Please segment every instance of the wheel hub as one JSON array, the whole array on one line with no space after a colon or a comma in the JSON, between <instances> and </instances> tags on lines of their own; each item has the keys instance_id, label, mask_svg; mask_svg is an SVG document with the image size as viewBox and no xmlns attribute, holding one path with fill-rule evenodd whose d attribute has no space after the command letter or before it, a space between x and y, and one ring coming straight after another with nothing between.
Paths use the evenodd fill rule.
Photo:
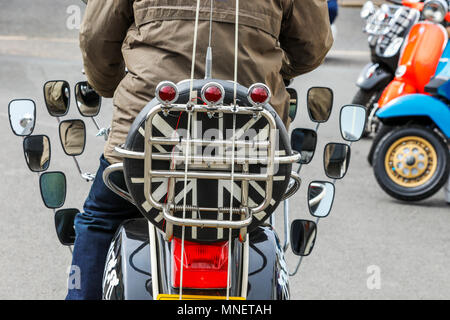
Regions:
<instances>
[{"instance_id":1,"label":"wheel hub","mask_svg":"<svg viewBox=\"0 0 450 320\"><path fill-rule=\"evenodd\" d=\"M406 160L406 164L409 166L413 166L416 162L416 158L413 156L408 156Z\"/></svg>"},{"instance_id":2,"label":"wheel hub","mask_svg":"<svg viewBox=\"0 0 450 320\"><path fill-rule=\"evenodd\" d=\"M437 154L432 144L423 138L415 136L410 136L406 137L403 137L394 142L387 151L385 159L385 166L389 177L396 183L401 186L410 188L420 186L429 181L435 173L437 166Z\"/></svg>"}]
</instances>

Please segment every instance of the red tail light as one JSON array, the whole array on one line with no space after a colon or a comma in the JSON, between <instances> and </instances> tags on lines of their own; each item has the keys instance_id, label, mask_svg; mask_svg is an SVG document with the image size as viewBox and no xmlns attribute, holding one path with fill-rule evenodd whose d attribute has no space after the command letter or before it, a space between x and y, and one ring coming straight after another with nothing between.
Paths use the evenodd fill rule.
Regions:
<instances>
[{"instance_id":1,"label":"red tail light","mask_svg":"<svg viewBox=\"0 0 450 320\"><path fill-rule=\"evenodd\" d=\"M268 103L271 97L271 93L269 88L265 85L260 83L258 83L251 86L248 91L248 98L250 102L254 105L262 105Z\"/></svg>"},{"instance_id":2,"label":"red tail light","mask_svg":"<svg viewBox=\"0 0 450 320\"><path fill-rule=\"evenodd\" d=\"M210 244L196 243L185 241L184 250L183 288L200 289L225 289L227 285L228 255L228 242L223 242ZM182 243L180 239L175 238L173 241L172 254L172 284L174 288L180 288L181 264L181 259Z\"/></svg>"},{"instance_id":3,"label":"red tail light","mask_svg":"<svg viewBox=\"0 0 450 320\"><path fill-rule=\"evenodd\" d=\"M164 81L159 84L156 89L156 97L161 104L168 105L174 103L178 98L178 94L179 96L178 90L175 84L169 81Z\"/></svg>"},{"instance_id":4,"label":"red tail light","mask_svg":"<svg viewBox=\"0 0 450 320\"><path fill-rule=\"evenodd\" d=\"M223 86L218 83L212 82L207 84L202 88L202 89L201 93L203 101L209 105L215 106L216 105L223 103L224 98L225 96L225 92Z\"/></svg>"}]
</instances>

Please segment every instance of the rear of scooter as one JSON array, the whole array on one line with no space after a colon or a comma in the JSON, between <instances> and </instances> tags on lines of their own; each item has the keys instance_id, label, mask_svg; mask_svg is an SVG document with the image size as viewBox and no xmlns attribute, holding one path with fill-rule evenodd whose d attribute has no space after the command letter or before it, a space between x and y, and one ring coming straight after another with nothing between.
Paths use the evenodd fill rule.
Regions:
<instances>
[{"instance_id":1,"label":"rear of scooter","mask_svg":"<svg viewBox=\"0 0 450 320\"><path fill-rule=\"evenodd\" d=\"M234 82L219 80L195 80L193 88L197 95L194 103L190 103L188 80L175 85L167 82L158 87L158 99L152 100L137 118L124 145L115 149L125 162L109 167L105 172L105 182L111 189L137 206L145 218L125 221L118 231L110 247L104 273L103 299L289 299L289 275L296 274L302 258L310 254L315 243L318 222L330 213L334 197L334 183L346 175L350 159L350 145L341 143L326 144L323 160L326 174L332 181L313 181L308 188L309 212L317 221L295 219L289 226L289 200L300 188L299 170L313 160L317 143L317 131L320 125L328 120L333 102L333 93L329 88L316 87L308 90L308 109L310 118L316 125L316 129L296 128L290 140L282 122L269 104L270 92L266 85L256 84L249 89L236 85L238 106L234 104ZM33 135L36 119L36 105L31 99L12 100L8 108L11 127L15 134L23 138L25 160L30 170L38 173L40 190L45 206L53 210L56 232L61 243L71 248L75 240L74 221L79 209L63 208L68 187L65 174L59 171L50 171L51 143L47 135ZM61 120L68 112L72 95L69 84L61 79L44 84L44 94L47 110L59 124L59 136L62 150L73 159L81 179L91 183L93 175L82 171L77 157L85 151L86 127L82 119ZM364 107L349 105L341 109L341 134L345 141L358 141L364 127L365 112ZM101 99L85 81L75 85L75 98L80 115L92 119L100 133L108 130L99 128L95 117L100 111ZM280 242L271 217L280 203L284 203L284 243ZM289 246L300 259L295 271L291 274L283 257ZM288 88L291 95L290 118L294 121L298 105L296 90ZM116 185L125 178L126 186ZM298 166L296 171L290 170L294 164Z\"/></svg>"},{"instance_id":2,"label":"rear of scooter","mask_svg":"<svg viewBox=\"0 0 450 320\"><path fill-rule=\"evenodd\" d=\"M294 254L301 257L309 255L313 248L317 232L317 223L309 220L295 220L289 228L288 198L294 195L300 187L299 170L292 171L293 164L305 165L312 160L317 142L317 133L310 129L295 129L290 140L281 120L269 104L270 92L266 85L256 84L248 89L236 84L238 106L233 103L234 82L210 79L193 81L194 100L190 98L189 80L178 83L163 82L158 86L155 99L148 104L135 120L125 144L114 149L125 161L105 169L104 180L111 189L137 206L145 218L124 223L118 232L108 254L103 286L105 299L237 299L262 300L289 299L289 271L283 255L291 243ZM309 198L311 214L318 219L326 217L331 209L334 197L334 182L316 181L310 185ZM331 143L326 148L324 161L327 174L333 179L344 178L350 159L350 145ZM333 97L329 88L314 88L309 91L308 105L311 119L318 124L327 121L330 115ZM343 137L349 141L358 141L364 127L365 111L361 106L346 106L342 110ZM281 244L270 218L282 201L285 207L285 243ZM114 175L123 173L128 190L121 189L111 181Z\"/></svg>"}]
</instances>

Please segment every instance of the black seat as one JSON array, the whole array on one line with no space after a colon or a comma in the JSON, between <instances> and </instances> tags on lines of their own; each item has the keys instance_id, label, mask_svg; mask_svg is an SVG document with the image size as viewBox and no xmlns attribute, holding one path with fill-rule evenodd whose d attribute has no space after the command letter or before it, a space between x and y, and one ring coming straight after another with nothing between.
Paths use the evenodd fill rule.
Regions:
<instances>
[{"instance_id":1,"label":"black seat","mask_svg":"<svg viewBox=\"0 0 450 320\"><path fill-rule=\"evenodd\" d=\"M448 77L445 77L440 76L436 77L433 77L429 83L425 86L425 92L429 93L433 95L437 95L439 87L440 87L448 81L450 80Z\"/></svg>"}]
</instances>

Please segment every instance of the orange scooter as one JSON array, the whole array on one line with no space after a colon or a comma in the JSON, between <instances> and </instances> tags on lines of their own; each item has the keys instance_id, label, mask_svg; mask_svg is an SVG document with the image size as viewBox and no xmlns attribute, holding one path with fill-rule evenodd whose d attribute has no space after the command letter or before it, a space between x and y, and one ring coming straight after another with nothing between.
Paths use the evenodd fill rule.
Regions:
<instances>
[{"instance_id":1,"label":"orange scooter","mask_svg":"<svg viewBox=\"0 0 450 320\"><path fill-rule=\"evenodd\" d=\"M384 90L378 102L378 108L381 108L393 99L407 94L420 93L425 93L425 85L429 83L436 70L437 66L448 41L448 34L442 24L450 21L450 15L448 15L448 5L446 0L433 0L431 1L426 1L423 8L423 15L426 20L415 24L411 29L401 55L394 79Z\"/></svg>"},{"instance_id":2,"label":"orange scooter","mask_svg":"<svg viewBox=\"0 0 450 320\"><path fill-rule=\"evenodd\" d=\"M411 7L409 8L415 9L421 11L423 10L424 6L424 1L422 0L402 0L401 3L404 6Z\"/></svg>"}]
</instances>

